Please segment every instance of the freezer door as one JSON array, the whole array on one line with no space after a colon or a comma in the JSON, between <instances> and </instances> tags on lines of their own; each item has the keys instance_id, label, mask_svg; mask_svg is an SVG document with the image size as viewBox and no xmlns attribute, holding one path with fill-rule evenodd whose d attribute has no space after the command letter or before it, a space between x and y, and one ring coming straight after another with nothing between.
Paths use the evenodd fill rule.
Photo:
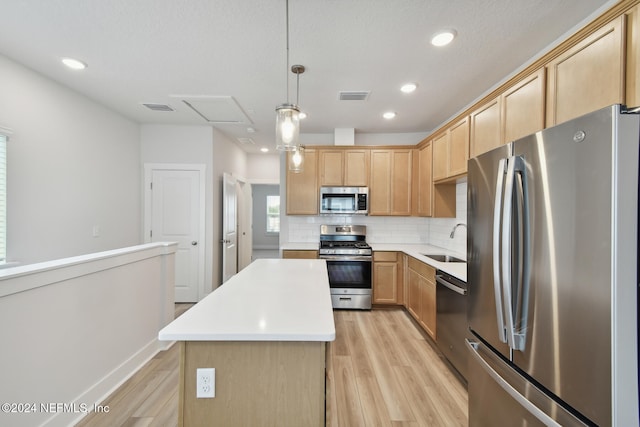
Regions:
<instances>
[{"instance_id":1,"label":"freezer door","mask_svg":"<svg viewBox=\"0 0 640 427\"><path fill-rule=\"evenodd\" d=\"M506 357L509 357L509 348L506 343L502 310L496 310L496 296L501 297L496 291L495 280L499 279L494 273L499 272L494 267L494 262L499 260L494 253L495 237L499 237L500 225L494 225L496 202L500 205L500 195L495 193L497 185L504 176L504 160L510 156L511 145L504 145L470 160L468 164L467 214L468 230L467 236L468 300L468 317L469 327L481 336Z\"/></svg>"},{"instance_id":2,"label":"freezer door","mask_svg":"<svg viewBox=\"0 0 640 427\"><path fill-rule=\"evenodd\" d=\"M468 381L469 403L469 427L520 426L534 427L541 426L586 426L584 423L554 401L485 346L479 342L466 340L467 347L470 353L469 358L469 374Z\"/></svg>"},{"instance_id":3,"label":"freezer door","mask_svg":"<svg viewBox=\"0 0 640 427\"><path fill-rule=\"evenodd\" d=\"M514 155L524 161L524 179L527 189L523 197L531 226L523 242L514 241L513 248L526 246L523 262L529 265L526 279L529 289L520 302L528 314L523 330L525 339L522 351L513 351L513 363L569 405L600 426L612 425L611 395L612 349L611 325L612 289L612 138L614 123L611 109L605 109L514 142Z\"/></svg>"}]
</instances>

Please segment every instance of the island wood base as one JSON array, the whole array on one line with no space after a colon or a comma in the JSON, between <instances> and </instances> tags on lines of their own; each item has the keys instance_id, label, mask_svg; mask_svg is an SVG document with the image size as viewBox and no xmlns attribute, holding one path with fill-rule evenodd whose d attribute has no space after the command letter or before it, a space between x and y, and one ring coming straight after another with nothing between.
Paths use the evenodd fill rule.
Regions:
<instances>
[{"instance_id":1,"label":"island wood base","mask_svg":"<svg viewBox=\"0 0 640 427\"><path fill-rule=\"evenodd\" d=\"M323 426L325 422L325 342L239 341L189 341L181 343L179 403L179 427L203 426ZM196 368L215 368L215 398L196 398Z\"/></svg>"}]
</instances>

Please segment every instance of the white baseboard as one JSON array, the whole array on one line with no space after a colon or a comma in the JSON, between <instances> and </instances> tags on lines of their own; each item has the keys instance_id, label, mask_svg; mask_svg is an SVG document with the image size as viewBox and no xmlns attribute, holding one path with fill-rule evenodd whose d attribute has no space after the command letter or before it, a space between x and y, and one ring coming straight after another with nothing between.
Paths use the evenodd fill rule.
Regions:
<instances>
[{"instance_id":1,"label":"white baseboard","mask_svg":"<svg viewBox=\"0 0 640 427\"><path fill-rule=\"evenodd\" d=\"M56 414L42 424L42 426L50 427L67 426L74 425L90 413L93 412L94 405L100 405L103 401L123 384L159 352L168 348L172 343L162 342L155 338L119 366L102 378L98 379L96 383L81 394L74 401L79 405L85 403L89 411L85 412L61 412Z\"/></svg>"}]
</instances>

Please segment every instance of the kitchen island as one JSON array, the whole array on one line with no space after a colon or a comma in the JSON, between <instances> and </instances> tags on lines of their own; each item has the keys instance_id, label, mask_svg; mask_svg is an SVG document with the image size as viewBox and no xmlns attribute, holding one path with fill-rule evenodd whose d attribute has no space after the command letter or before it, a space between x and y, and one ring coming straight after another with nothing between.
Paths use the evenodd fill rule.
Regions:
<instances>
[{"instance_id":1,"label":"kitchen island","mask_svg":"<svg viewBox=\"0 0 640 427\"><path fill-rule=\"evenodd\" d=\"M262 259L255 261L159 332L159 340L179 341L181 348L179 402L179 426L216 425L324 425L325 409L325 343L335 339L335 328L325 260ZM215 368L215 398L196 398L198 368Z\"/></svg>"}]
</instances>

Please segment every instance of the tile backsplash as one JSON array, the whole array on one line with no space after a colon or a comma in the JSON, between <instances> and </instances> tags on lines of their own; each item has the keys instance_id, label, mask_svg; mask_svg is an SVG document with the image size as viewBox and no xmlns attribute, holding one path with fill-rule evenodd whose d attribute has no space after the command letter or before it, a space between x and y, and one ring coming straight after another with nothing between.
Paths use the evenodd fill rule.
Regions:
<instances>
[{"instance_id":1,"label":"tile backsplash","mask_svg":"<svg viewBox=\"0 0 640 427\"><path fill-rule=\"evenodd\" d=\"M454 226L458 223L466 223L467 202L466 198L467 182L456 184L456 218L391 217L365 216L287 216L288 242L319 242L320 224L358 224L367 226L367 242L373 243L431 244L462 254L466 254L466 239L467 231L466 227L458 227L453 240L449 237Z\"/></svg>"}]
</instances>

